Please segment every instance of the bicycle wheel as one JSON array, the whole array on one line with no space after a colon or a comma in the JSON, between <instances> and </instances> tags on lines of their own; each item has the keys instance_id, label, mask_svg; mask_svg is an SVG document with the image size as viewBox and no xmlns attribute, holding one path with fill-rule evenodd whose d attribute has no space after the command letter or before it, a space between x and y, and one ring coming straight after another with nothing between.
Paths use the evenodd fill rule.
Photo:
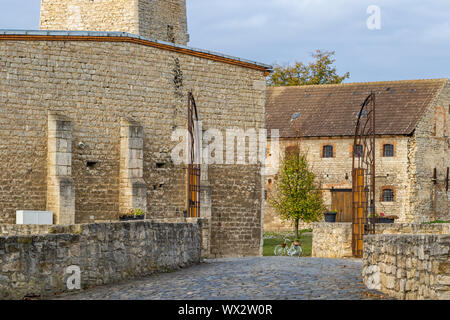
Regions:
<instances>
[{"instance_id":1,"label":"bicycle wheel","mask_svg":"<svg viewBox=\"0 0 450 320\"><path fill-rule=\"evenodd\" d=\"M302 251L302 250L300 246L292 246L289 250L288 252L289 256L294 257L292 256L297 256L297 254L300 258Z\"/></svg>"},{"instance_id":2,"label":"bicycle wheel","mask_svg":"<svg viewBox=\"0 0 450 320\"><path fill-rule=\"evenodd\" d=\"M281 245L277 245L276 247L275 245L274 254L276 256L281 256L283 253L283 249Z\"/></svg>"}]
</instances>

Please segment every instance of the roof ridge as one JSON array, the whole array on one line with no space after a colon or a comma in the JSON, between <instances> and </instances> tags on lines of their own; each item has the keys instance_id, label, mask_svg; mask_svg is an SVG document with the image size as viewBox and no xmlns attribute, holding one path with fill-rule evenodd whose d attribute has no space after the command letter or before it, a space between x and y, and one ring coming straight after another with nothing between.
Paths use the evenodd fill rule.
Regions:
<instances>
[{"instance_id":1,"label":"roof ridge","mask_svg":"<svg viewBox=\"0 0 450 320\"><path fill-rule=\"evenodd\" d=\"M268 87L271 89L276 89L283 88L281 89L292 88L306 88L329 87L349 86L356 85L367 85L374 84L379 85L384 84L407 83L436 82L440 82L444 83L450 80L450 79L446 78L435 78L431 79L420 79L404 80L382 81L357 82L348 83L332 84L322 84L308 85L292 86L288 86Z\"/></svg>"}]
</instances>

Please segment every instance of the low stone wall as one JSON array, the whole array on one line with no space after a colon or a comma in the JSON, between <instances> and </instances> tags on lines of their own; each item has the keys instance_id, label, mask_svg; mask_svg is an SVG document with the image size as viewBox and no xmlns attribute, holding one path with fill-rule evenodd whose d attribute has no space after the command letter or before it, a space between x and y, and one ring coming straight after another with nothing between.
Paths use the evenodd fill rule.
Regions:
<instances>
[{"instance_id":1,"label":"low stone wall","mask_svg":"<svg viewBox=\"0 0 450 320\"><path fill-rule=\"evenodd\" d=\"M450 300L450 235L427 235L423 234L417 235L410 234L404 235L383 235L366 236L364 240L363 275L364 282L369 289L379 290L394 298L410 300L433 299Z\"/></svg>"},{"instance_id":2,"label":"low stone wall","mask_svg":"<svg viewBox=\"0 0 450 320\"><path fill-rule=\"evenodd\" d=\"M329 223L321 222L319 223L313 223L313 229L312 252L312 257L327 258L345 258L352 257L352 223Z\"/></svg>"},{"instance_id":3,"label":"low stone wall","mask_svg":"<svg viewBox=\"0 0 450 320\"><path fill-rule=\"evenodd\" d=\"M211 230L211 223L209 218L162 218L160 219L151 219L151 221L166 223L200 223L202 232L202 258L206 258L210 257L210 252Z\"/></svg>"},{"instance_id":4,"label":"low stone wall","mask_svg":"<svg viewBox=\"0 0 450 320\"><path fill-rule=\"evenodd\" d=\"M0 236L4 236L25 235L31 235L44 234L49 233L49 230L51 226L45 225L26 225L4 224L0 224Z\"/></svg>"},{"instance_id":5,"label":"low stone wall","mask_svg":"<svg viewBox=\"0 0 450 320\"><path fill-rule=\"evenodd\" d=\"M400 224L394 223L396 224L376 224L376 234L450 234L450 224L420 224L402 223L398 223Z\"/></svg>"},{"instance_id":6,"label":"low stone wall","mask_svg":"<svg viewBox=\"0 0 450 320\"><path fill-rule=\"evenodd\" d=\"M0 299L20 299L27 296L48 296L68 291L67 280L71 275L66 272L69 266L78 266L81 271L81 288L85 289L94 286L103 285L161 272L165 272L199 263L201 259L202 239L202 223L163 223L147 221L121 222L66 226L52 226L51 233L47 234L0 237ZM29 232L36 231L29 228Z\"/></svg>"},{"instance_id":7,"label":"low stone wall","mask_svg":"<svg viewBox=\"0 0 450 320\"><path fill-rule=\"evenodd\" d=\"M313 224L313 242L312 257L333 258L345 258L352 257L352 223L329 223L322 222ZM398 223L394 224L376 224L376 234L450 234L450 224L421 224Z\"/></svg>"}]
</instances>

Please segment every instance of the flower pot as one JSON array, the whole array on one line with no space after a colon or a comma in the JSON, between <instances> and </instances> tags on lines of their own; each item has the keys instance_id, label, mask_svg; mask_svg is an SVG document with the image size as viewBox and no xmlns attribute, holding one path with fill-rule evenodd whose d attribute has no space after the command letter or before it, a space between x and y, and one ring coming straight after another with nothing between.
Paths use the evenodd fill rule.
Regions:
<instances>
[{"instance_id":1,"label":"flower pot","mask_svg":"<svg viewBox=\"0 0 450 320\"><path fill-rule=\"evenodd\" d=\"M337 213L328 212L324 214L325 218L325 222L335 223L336 221L336 219Z\"/></svg>"},{"instance_id":2,"label":"flower pot","mask_svg":"<svg viewBox=\"0 0 450 320\"><path fill-rule=\"evenodd\" d=\"M382 218L377 218L376 223L379 223L392 224L396 221L395 220L390 218L380 217Z\"/></svg>"},{"instance_id":3,"label":"flower pot","mask_svg":"<svg viewBox=\"0 0 450 320\"><path fill-rule=\"evenodd\" d=\"M130 216L121 216L123 217L119 217L119 221L129 221L144 220L145 216L136 216L138 217Z\"/></svg>"}]
</instances>

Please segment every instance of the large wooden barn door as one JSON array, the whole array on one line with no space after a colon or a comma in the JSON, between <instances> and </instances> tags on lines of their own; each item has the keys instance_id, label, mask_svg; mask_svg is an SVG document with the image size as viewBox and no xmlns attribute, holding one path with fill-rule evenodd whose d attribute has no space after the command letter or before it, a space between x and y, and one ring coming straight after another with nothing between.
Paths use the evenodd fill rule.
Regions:
<instances>
[{"instance_id":1,"label":"large wooden barn door","mask_svg":"<svg viewBox=\"0 0 450 320\"><path fill-rule=\"evenodd\" d=\"M197 126L198 120L198 115L195 100L193 95L190 91L189 95L188 106L188 129L190 142L189 145L189 154L190 158L187 170L188 184L188 217L200 217L200 182L201 172L199 160L199 145L196 141L198 138Z\"/></svg>"},{"instance_id":2,"label":"large wooden barn door","mask_svg":"<svg viewBox=\"0 0 450 320\"><path fill-rule=\"evenodd\" d=\"M337 221L340 222L352 222L352 212L353 214L352 205L352 189L331 189L332 203L332 210L338 212Z\"/></svg>"},{"instance_id":3,"label":"large wooden barn door","mask_svg":"<svg viewBox=\"0 0 450 320\"><path fill-rule=\"evenodd\" d=\"M353 255L360 258L363 254L363 238L365 234L375 234L375 215L375 155L376 151L375 144L375 93L372 92L366 99L362 105L360 111L357 116L357 121L354 140L353 153L352 178L353 218L352 216L352 243Z\"/></svg>"}]
</instances>

